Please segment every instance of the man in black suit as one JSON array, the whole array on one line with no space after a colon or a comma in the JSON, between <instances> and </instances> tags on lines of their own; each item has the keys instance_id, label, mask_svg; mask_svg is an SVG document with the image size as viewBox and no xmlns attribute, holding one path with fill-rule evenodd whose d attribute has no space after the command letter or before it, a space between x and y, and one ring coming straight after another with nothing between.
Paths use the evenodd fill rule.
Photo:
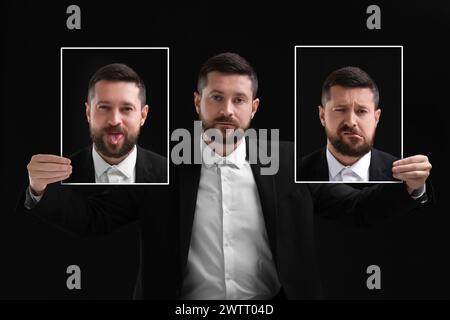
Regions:
<instances>
[{"instance_id":1,"label":"man in black suit","mask_svg":"<svg viewBox=\"0 0 450 320\"><path fill-rule=\"evenodd\" d=\"M361 190L342 184L295 184L293 170L294 152L293 143L270 144L271 151L279 150L279 171L273 175L265 175L261 169L269 164L249 161L249 151L261 146L253 139L228 139L234 132L247 129L259 106L259 100L256 96L258 84L256 74L247 61L237 54L223 53L208 59L200 70L197 90L194 94L194 103L202 123L204 134L191 144L202 153L202 162L193 164L185 163L174 167L170 187L154 186L143 189L139 188L113 189L86 199L79 193L58 184L48 184L40 201L32 203L23 196L21 200L21 209L72 232L83 235L103 234L132 221L140 220L142 231L142 263L138 279L137 292L140 297L155 299L268 299L276 297L295 299L309 299L322 297L314 248L313 213L363 225L407 212L421 205L421 199L414 200L410 194L425 183L431 167L426 156L416 156L400 160L393 169L399 179L405 180L405 184L377 185ZM67 175L71 173L67 159L58 157L59 167ZM32 159L29 165L30 185L32 186L36 165ZM212 128L224 139L212 139L208 132Z\"/></svg>"},{"instance_id":2,"label":"man in black suit","mask_svg":"<svg viewBox=\"0 0 450 320\"><path fill-rule=\"evenodd\" d=\"M147 117L149 107L146 103L146 90L144 82L136 72L127 65L116 63L104 66L95 72L89 81L88 94L85 111L93 144L79 151L70 157L73 170L72 175L65 180L66 183L136 183L167 182L167 164L165 158L151 151L143 149L137 145L140 129L144 124Z\"/></svg>"},{"instance_id":3,"label":"man in black suit","mask_svg":"<svg viewBox=\"0 0 450 320\"><path fill-rule=\"evenodd\" d=\"M380 119L381 111L379 107L379 93L377 85L369 75L361 69L356 67L345 67L332 72L326 79L322 88L322 102L319 108L319 116L327 137L327 146L318 150L302 158L299 170L300 181L395 181L392 170L392 164L397 158L385 152L373 148L374 138L377 125Z\"/></svg>"}]
</instances>

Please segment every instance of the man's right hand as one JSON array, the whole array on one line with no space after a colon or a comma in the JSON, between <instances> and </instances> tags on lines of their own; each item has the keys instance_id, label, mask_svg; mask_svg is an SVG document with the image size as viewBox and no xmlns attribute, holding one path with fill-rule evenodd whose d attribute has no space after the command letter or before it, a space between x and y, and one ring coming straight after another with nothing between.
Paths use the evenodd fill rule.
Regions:
<instances>
[{"instance_id":1,"label":"man's right hand","mask_svg":"<svg viewBox=\"0 0 450 320\"><path fill-rule=\"evenodd\" d=\"M72 172L71 160L70 159L54 155L46 154L36 154L38 155L33 155L27 167L29 176L30 188L34 195L39 196L43 194L48 184L64 180L70 176Z\"/></svg>"}]
</instances>

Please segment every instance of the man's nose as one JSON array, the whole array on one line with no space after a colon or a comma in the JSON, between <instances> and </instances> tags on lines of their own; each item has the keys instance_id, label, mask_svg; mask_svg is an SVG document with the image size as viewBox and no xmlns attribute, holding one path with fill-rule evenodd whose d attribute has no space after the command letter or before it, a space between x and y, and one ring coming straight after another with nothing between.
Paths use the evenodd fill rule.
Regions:
<instances>
[{"instance_id":1,"label":"man's nose","mask_svg":"<svg viewBox=\"0 0 450 320\"><path fill-rule=\"evenodd\" d=\"M345 118L346 124L350 127L355 127L357 125L356 118L357 118L356 111L352 110L351 110L347 113L346 120Z\"/></svg>"},{"instance_id":2,"label":"man's nose","mask_svg":"<svg viewBox=\"0 0 450 320\"><path fill-rule=\"evenodd\" d=\"M109 115L108 122L109 125L114 126L120 125L122 122L122 118L119 110L117 109L113 109L110 113Z\"/></svg>"},{"instance_id":3,"label":"man's nose","mask_svg":"<svg viewBox=\"0 0 450 320\"><path fill-rule=\"evenodd\" d=\"M223 106L222 107L221 112L224 116L229 117L233 115L234 113L234 105L231 99L230 100L226 100Z\"/></svg>"}]
</instances>

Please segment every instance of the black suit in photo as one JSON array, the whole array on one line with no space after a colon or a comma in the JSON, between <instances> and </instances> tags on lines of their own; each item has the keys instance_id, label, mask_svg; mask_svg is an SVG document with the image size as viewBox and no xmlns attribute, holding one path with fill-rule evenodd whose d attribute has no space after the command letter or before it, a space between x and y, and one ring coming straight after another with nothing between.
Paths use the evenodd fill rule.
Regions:
<instances>
[{"instance_id":1,"label":"black suit in photo","mask_svg":"<svg viewBox=\"0 0 450 320\"><path fill-rule=\"evenodd\" d=\"M325 147L303 157L298 168L299 177L298 181L329 181L329 170L326 155L326 147ZM399 159L383 151L372 148L371 151L371 160L369 170L369 181L399 181L392 176L392 163Z\"/></svg>"},{"instance_id":2,"label":"black suit in photo","mask_svg":"<svg viewBox=\"0 0 450 320\"><path fill-rule=\"evenodd\" d=\"M156 153L136 145L137 149L136 166L136 172L135 183L167 183L167 159L164 157ZM81 150L70 156L72 168L72 175L67 179L62 182L66 183L95 183L95 172L92 154L93 145L92 145Z\"/></svg>"},{"instance_id":3,"label":"black suit in photo","mask_svg":"<svg viewBox=\"0 0 450 320\"><path fill-rule=\"evenodd\" d=\"M78 235L88 236L104 234L135 220L139 220L141 232L141 252L142 256L135 297L150 299L179 299L184 277L187 271L187 262L201 169L201 164L183 164L171 167L170 186L115 186L106 192L85 198L80 192L73 191L73 186L49 185L41 201L32 210L26 210L23 205L25 199L23 191L18 207L20 211L39 217L48 222ZM260 175L261 164L251 164L260 199L270 247L284 296L289 299L315 299L323 297L316 257L314 235L314 214L359 225L366 226L376 221L405 213L421 205L419 201L413 200L403 184L378 184L359 190L345 184L294 184L294 144L289 142L280 142L280 160L278 173L274 175Z\"/></svg>"}]
</instances>

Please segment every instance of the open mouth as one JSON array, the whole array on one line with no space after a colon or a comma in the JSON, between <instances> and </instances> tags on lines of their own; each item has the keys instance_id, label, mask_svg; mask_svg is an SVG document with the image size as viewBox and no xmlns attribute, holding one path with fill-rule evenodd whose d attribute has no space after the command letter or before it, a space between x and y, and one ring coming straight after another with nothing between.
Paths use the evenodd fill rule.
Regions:
<instances>
[{"instance_id":1,"label":"open mouth","mask_svg":"<svg viewBox=\"0 0 450 320\"><path fill-rule=\"evenodd\" d=\"M106 136L108 142L113 145L117 145L123 138L123 134L121 133L107 133Z\"/></svg>"}]
</instances>

